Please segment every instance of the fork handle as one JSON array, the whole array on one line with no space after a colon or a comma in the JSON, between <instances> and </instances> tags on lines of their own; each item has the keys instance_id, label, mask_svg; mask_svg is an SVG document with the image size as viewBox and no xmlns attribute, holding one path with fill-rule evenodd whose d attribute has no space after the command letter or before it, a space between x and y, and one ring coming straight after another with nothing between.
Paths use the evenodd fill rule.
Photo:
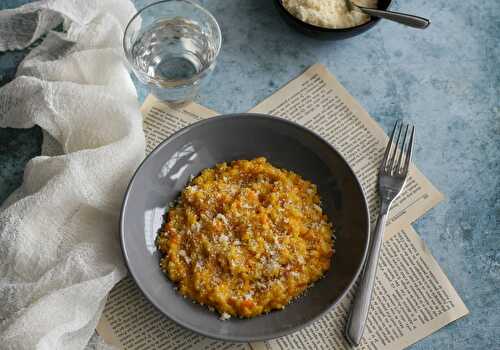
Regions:
<instances>
[{"instance_id":1,"label":"fork handle","mask_svg":"<svg viewBox=\"0 0 500 350\"><path fill-rule=\"evenodd\" d=\"M345 333L347 339L352 345L357 346L360 344L365 326L370 306L377 268L379 255L382 244L384 231L388 215L388 206L383 203L374 232L367 258L353 303L351 307L350 313L347 321Z\"/></svg>"}]
</instances>

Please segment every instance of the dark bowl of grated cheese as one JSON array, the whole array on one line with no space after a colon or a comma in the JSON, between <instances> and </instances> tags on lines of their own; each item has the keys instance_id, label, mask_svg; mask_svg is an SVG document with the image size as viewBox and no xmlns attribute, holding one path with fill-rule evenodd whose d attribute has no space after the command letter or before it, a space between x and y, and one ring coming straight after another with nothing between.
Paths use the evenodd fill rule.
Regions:
<instances>
[{"instance_id":1,"label":"dark bowl of grated cheese","mask_svg":"<svg viewBox=\"0 0 500 350\"><path fill-rule=\"evenodd\" d=\"M291 13L285 6L282 0L272 0L280 16L287 25L299 32L311 38L322 40L341 40L350 38L364 33L372 28L380 22L380 18L372 17L367 21L363 23L342 28L334 28L324 27L306 22ZM383 10L387 10L390 8L392 0L378 0L376 8Z\"/></svg>"}]
</instances>

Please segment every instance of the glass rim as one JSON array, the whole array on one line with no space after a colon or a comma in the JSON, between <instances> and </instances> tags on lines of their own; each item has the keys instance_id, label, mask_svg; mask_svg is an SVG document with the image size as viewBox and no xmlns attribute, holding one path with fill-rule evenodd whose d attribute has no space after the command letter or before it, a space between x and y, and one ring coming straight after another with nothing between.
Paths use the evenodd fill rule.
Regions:
<instances>
[{"instance_id":1,"label":"glass rim","mask_svg":"<svg viewBox=\"0 0 500 350\"><path fill-rule=\"evenodd\" d=\"M178 80L176 81L181 85L186 85L196 81L208 70L212 68L215 63L221 48L222 42L222 33L219 25L213 14L199 4L192 0L160 0L162 1L157 1L150 4L137 11L130 19L127 24L123 33L122 46L127 61L133 68L139 72L141 72L141 70L130 57L131 48L127 48L126 41L127 34L129 31L131 25L137 17L141 15L146 10L154 6L172 2L181 2L186 3L202 11L212 21L215 26L216 32L218 39L216 43L216 50L212 62L194 75L194 76L188 79ZM151 80L155 81L157 80L153 79Z\"/></svg>"}]
</instances>

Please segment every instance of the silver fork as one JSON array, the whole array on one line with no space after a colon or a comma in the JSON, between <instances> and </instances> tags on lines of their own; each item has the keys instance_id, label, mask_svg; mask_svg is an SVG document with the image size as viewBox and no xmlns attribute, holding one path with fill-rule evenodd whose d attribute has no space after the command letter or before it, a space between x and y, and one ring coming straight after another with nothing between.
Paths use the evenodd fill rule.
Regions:
<instances>
[{"instance_id":1,"label":"silver fork","mask_svg":"<svg viewBox=\"0 0 500 350\"><path fill-rule=\"evenodd\" d=\"M407 123L401 145L400 140L404 126L401 121L397 121L394 127L379 170L378 186L380 198L380 210L367 258L359 283L357 292L353 302L347 322L345 334L349 342L354 346L358 346L361 341L370 306L380 250L382 245L384 229L388 216L388 212L392 203L402 190L407 178L413 148L415 128ZM396 142L393 144L394 136L397 134ZM408 133L410 135L407 141Z\"/></svg>"}]
</instances>

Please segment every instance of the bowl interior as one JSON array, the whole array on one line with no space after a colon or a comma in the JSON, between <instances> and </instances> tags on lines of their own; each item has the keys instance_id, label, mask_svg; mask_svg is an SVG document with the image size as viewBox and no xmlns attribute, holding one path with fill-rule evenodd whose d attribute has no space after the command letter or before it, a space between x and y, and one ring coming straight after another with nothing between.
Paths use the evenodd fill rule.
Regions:
<instances>
[{"instance_id":1,"label":"bowl interior","mask_svg":"<svg viewBox=\"0 0 500 350\"><path fill-rule=\"evenodd\" d=\"M144 294L157 308L173 320L192 330L211 337L233 341L251 341L269 339L289 333L309 323L336 303L352 284L359 271L365 256L369 238L369 222L366 201L359 183L347 163L328 143L306 129L283 119L249 114L216 117L195 124L178 132L158 146L142 164L131 182L124 201L121 220L121 235L123 252L130 272ZM159 268L159 256L154 243L157 232L162 224L167 204L177 198L191 176L196 176L200 171L217 163L239 159L250 159L259 156L265 156L273 165L291 170L317 185L325 211L334 225L336 238L331 270L304 295L293 302L281 311L250 319L231 319L221 322L215 313L180 296Z\"/></svg>"}]
</instances>

